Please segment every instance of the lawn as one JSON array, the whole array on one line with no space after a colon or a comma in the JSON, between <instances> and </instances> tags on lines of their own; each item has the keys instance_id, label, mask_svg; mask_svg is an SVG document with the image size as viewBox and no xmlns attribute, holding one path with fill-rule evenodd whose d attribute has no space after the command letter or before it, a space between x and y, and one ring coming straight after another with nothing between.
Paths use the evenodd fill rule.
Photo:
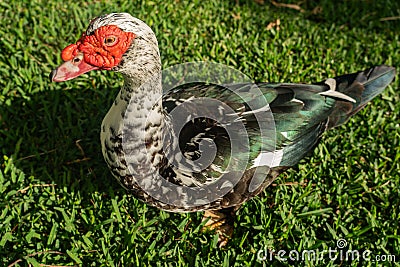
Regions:
<instances>
[{"instance_id":1,"label":"lawn","mask_svg":"<svg viewBox=\"0 0 400 267\"><path fill-rule=\"evenodd\" d=\"M326 133L319 146L295 168L281 175L262 195L244 204L236 219L233 237L225 248L218 248L216 234L201 232L201 213L179 214L164 212L146 205L126 193L112 177L102 157L99 139L100 124L122 83L121 76L110 72L93 72L66 83L49 83L48 76L51 70L61 63L60 50L78 39L91 18L108 12L128 12L143 20L153 28L158 38L164 68L180 63L195 61L210 61L226 64L243 72L256 81L284 82L312 82L382 64L395 66L400 72L400 2L391 0L303 1L299 5L283 6L273 1L173 1L97 1L83 2L20 0L16 1L0 1L0 213L0 266L270 266L379 266L400 265L400 106L399 79L345 125ZM371 251L369 261L331 260L326 256L308 261L285 261L290 251L319 250L337 249L339 238L347 242L343 250ZM280 260L277 256L280 250L287 252ZM266 255L267 259L258 259L257 255ZM391 254L397 262L388 262Z\"/></svg>"}]
</instances>

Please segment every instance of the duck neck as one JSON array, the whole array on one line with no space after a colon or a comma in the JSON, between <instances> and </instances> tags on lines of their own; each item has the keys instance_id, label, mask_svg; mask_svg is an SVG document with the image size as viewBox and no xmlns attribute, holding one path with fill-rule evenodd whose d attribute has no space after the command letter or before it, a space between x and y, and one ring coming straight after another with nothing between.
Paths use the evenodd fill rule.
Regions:
<instances>
[{"instance_id":1,"label":"duck neck","mask_svg":"<svg viewBox=\"0 0 400 267\"><path fill-rule=\"evenodd\" d=\"M125 119L130 120L131 118L137 122L135 123L145 127L146 120L151 110L158 106L161 111L162 109L161 62L157 40L154 34L148 26L139 21L140 27L134 31L140 33L135 39L131 46L126 53L121 64L113 70L120 73L124 76L124 84L118 97L126 103L121 103L123 109L127 111L131 117L125 115Z\"/></svg>"},{"instance_id":2,"label":"duck neck","mask_svg":"<svg viewBox=\"0 0 400 267\"><path fill-rule=\"evenodd\" d=\"M111 168L116 164L116 158L118 167L124 166L121 170L117 170L117 176L124 176L125 170L129 165L129 173L135 177L146 175L147 172L154 172L154 167L158 168L162 160L162 139L164 124L164 118L162 102L161 67L160 57L156 43L151 46L141 44L141 40L137 40L124 62L123 68L115 69L116 72L120 72L124 78L124 84L103 122L101 139L102 139L104 157ZM136 51L143 51L144 55L138 55ZM147 166L148 170L143 170L143 166ZM140 45L142 49L134 49ZM115 150L117 145L119 150ZM120 145L116 144L117 141Z\"/></svg>"}]
</instances>

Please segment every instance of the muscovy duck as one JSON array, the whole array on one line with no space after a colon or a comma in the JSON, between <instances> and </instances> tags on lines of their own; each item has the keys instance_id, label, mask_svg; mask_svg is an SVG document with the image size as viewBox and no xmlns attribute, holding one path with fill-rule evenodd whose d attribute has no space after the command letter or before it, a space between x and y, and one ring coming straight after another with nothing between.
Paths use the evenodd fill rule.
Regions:
<instances>
[{"instance_id":1,"label":"muscovy duck","mask_svg":"<svg viewBox=\"0 0 400 267\"><path fill-rule=\"evenodd\" d=\"M101 128L101 144L104 157L112 173L123 186L138 198L151 205L165 210L175 212L206 211L205 217L211 218L206 225L218 229L220 235L232 233L231 217L241 204L260 193L282 172L295 164L314 148L324 131L342 124L361 109L373 98L382 92L395 77L395 68L382 65L359 72L338 77L314 84L262 83L240 83L227 85L204 82L185 83L163 93L160 56L156 36L147 24L127 13L112 13L95 18L90 23L86 31L77 42L66 47L61 54L64 63L50 74L50 79L57 82L66 81L92 70L109 70L122 73L125 83L103 121ZM195 162L204 155L205 148L213 148L213 158L204 166L180 164L181 160ZM187 102L191 102L178 112L186 124L178 129L174 128L171 117L174 110ZM191 116L191 110L200 110L192 99L217 99L217 106L208 101L199 116ZM232 139L226 128L232 126L237 135ZM234 153L234 146L242 146L246 148ZM227 158L242 163L229 165ZM262 123L267 129L267 134L262 132Z\"/></svg>"}]
</instances>

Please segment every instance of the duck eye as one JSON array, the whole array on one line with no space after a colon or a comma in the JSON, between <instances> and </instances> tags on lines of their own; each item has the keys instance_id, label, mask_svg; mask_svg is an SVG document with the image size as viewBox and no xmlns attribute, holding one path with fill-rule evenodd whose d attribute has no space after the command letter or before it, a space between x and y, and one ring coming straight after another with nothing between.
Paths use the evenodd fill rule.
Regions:
<instances>
[{"instance_id":1,"label":"duck eye","mask_svg":"<svg viewBox=\"0 0 400 267\"><path fill-rule=\"evenodd\" d=\"M117 40L118 39L114 36L109 36L104 39L104 44L108 46L111 46L115 44Z\"/></svg>"}]
</instances>

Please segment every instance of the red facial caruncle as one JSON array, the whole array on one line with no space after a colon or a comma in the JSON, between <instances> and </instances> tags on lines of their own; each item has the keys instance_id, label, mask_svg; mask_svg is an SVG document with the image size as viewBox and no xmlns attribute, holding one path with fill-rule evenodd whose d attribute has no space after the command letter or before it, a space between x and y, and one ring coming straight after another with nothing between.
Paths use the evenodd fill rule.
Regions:
<instances>
[{"instance_id":1,"label":"red facial caruncle","mask_svg":"<svg viewBox=\"0 0 400 267\"><path fill-rule=\"evenodd\" d=\"M79 53L82 53L84 62L103 70L109 70L119 64L122 58L123 54L127 51L136 35L131 32L125 32L116 26L114 25L107 25L98 28L92 35L83 34L81 38L74 44L69 45L62 51L61 56L64 61L69 61L77 57Z\"/></svg>"}]
</instances>

